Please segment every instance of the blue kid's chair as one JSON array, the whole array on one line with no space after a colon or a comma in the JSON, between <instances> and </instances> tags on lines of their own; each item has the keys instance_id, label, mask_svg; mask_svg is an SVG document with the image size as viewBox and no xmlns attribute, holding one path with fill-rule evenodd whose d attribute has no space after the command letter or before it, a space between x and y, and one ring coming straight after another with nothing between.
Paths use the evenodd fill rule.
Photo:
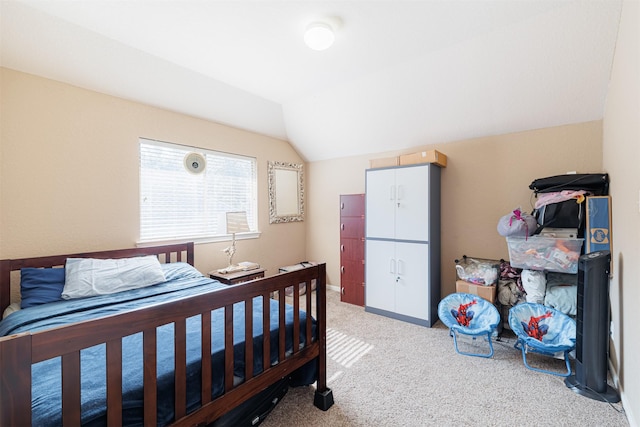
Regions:
<instances>
[{"instance_id":1,"label":"blue kid's chair","mask_svg":"<svg viewBox=\"0 0 640 427\"><path fill-rule=\"evenodd\" d=\"M494 352L491 339L493 334L497 332L497 327L500 321L500 315L496 307L488 301L476 295L465 293L455 293L449 295L440 301L438 308L438 314L441 321L449 328L450 334L454 340L454 346L457 353L470 356L484 357L489 358L493 356ZM486 336L489 348L489 351L485 353L476 353L461 351L458 346L457 338L457 334L472 336L474 340L478 337Z\"/></svg>"},{"instance_id":2,"label":"blue kid's chair","mask_svg":"<svg viewBox=\"0 0 640 427\"><path fill-rule=\"evenodd\" d=\"M533 303L522 303L511 308L509 312L509 325L518 338L514 347L522 352L523 362L527 368L536 371L564 377L570 376L571 372L569 354L575 347L576 337L576 322L567 315L550 307ZM532 352L551 357L563 355L567 370L566 372L559 372L533 367L528 364L526 356L527 352Z\"/></svg>"}]
</instances>

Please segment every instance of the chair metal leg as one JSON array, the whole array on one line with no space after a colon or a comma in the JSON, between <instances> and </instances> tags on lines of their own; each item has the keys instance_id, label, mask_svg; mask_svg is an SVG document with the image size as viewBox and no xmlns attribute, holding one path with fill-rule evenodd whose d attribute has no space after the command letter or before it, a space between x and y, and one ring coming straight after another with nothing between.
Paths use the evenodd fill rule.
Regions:
<instances>
[{"instance_id":1,"label":"chair metal leg","mask_svg":"<svg viewBox=\"0 0 640 427\"><path fill-rule=\"evenodd\" d=\"M526 354L527 352L526 348L526 344L518 340L514 346L517 349L521 350L524 364L528 369L539 372L553 375L563 377L567 377L571 375L571 370L569 358L569 354L570 350L564 351L564 358L567 371L566 373L547 370L530 366L527 360ZM531 352L547 356L552 357L551 354L546 354L539 351L531 350Z\"/></svg>"},{"instance_id":2,"label":"chair metal leg","mask_svg":"<svg viewBox=\"0 0 640 427\"><path fill-rule=\"evenodd\" d=\"M491 332L486 332L486 338L490 349L489 353L474 353L462 351L459 349L457 341L457 333L451 328L450 333L454 340L454 346L457 353L463 355L479 357L490 358L494 355L494 351L491 339ZM477 336L473 336L474 341ZM485 336L483 334L478 336Z\"/></svg>"}]
</instances>

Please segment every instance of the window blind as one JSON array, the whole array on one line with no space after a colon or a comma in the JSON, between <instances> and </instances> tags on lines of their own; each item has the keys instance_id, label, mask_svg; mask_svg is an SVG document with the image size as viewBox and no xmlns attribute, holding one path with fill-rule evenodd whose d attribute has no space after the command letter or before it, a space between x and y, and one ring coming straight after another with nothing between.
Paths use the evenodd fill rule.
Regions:
<instances>
[{"instance_id":1,"label":"window blind","mask_svg":"<svg viewBox=\"0 0 640 427\"><path fill-rule=\"evenodd\" d=\"M226 211L246 211L250 230L255 231L257 227L257 195L256 158L242 156L140 138L140 241L165 240L204 239L226 235ZM184 157L191 152L201 153L206 159L206 169L197 175L184 168Z\"/></svg>"}]
</instances>

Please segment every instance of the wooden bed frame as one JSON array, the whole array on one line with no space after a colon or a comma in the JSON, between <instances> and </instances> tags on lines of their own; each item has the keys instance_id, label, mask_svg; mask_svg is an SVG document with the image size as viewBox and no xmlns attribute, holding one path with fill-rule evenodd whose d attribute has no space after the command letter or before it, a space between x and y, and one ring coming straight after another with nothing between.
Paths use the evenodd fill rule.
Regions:
<instances>
[{"instance_id":1,"label":"wooden bed frame","mask_svg":"<svg viewBox=\"0 0 640 427\"><path fill-rule=\"evenodd\" d=\"M122 425L122 338L142 331L144 340L144 424L156 426L156 327L170 323L175 324L175 419L173 425L179 426L208 424L312 360L316 360L318 377L314 401L316 407L326 411L333 403L332 391L326 386L326 272L324 264L252 281L208 293L92 320L34 333L22 333L0 338L0 426L31 425L31 365L57 356L62 356L62 425L80 425L80 350L106 342L107 360L107 425ZM186 414L185 318L202 315L202 353L210 354L211 338L211 310L225 309L225 381L223 394L211 400L211 357L204 357L201 393L203 405L196 411ZM68 257L117 258L157 254L161 262L194 262L194 244L182 244L43 257L0 260L0 314L9 305L11 272L26 267L48 267L63 266ZM252 318L253 297L262 297L264 302L277 293L280 297L279 362L273 366L269 361L270 347L269 335L265 334L262 366L269 367L259 374L253 374ZM233 303L245 303L245 330L248 337L245 346L245 381L235 386L233 380ZM303 283L310 290L312 280L316 280L315 307L311 306L313 297L293 298L294 314L293 354L286 354L284 322L285 289L293 285L295 296ZM300 348L300 312L301 308L317 320L317 336ZM306 336L311 336L312 327L311 316L306 316ZM265 309L264 324L267 331L269 326L269 310ZM307 307L300 307L301 299Z\"/></svg>"}]
</instances>

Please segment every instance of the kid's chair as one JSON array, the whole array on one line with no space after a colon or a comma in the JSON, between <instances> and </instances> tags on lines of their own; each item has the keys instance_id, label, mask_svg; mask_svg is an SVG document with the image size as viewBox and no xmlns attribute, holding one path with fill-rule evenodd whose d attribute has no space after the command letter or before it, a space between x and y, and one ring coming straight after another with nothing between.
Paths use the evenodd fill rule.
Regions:
<instances>
[{"instance_id":1,"label":"kid's chair","mask_svg":"<svg viewBox=\"0 0 640 427\"><path fill-rule=\"evenodd\" d=\"M528 369L557 376L568 377L571 373L569 354L575 347L576 338L576 322L567 315L550 307L534 303L522 303L511 308L509 312L509 325L518 338L514 347L522 352L523 362ZM532 367L528 364L526 356L527 352L532 352L551 357L555 357L563 354L567 370L566 373Z\"/></svg>"},{"instance_id":2,"label":"kid's chair","mask_svg":"<svg viewBox=\"0 0 640 427\"><path fill-rule=\"evenodd\" d=\"M438 308L438 314L441 321L449 328L450 334L454 340L454 346L457 353L464 355L491 358L494 353L491 337L495 332L497 335L497 327L500 321L500 316L496 307L488 301L476 295L465 293L455 293L449 295L440 301ZM472 336L474 340L480 336L486 336L489 347L489 352L485 353L476 353L461 351L458 346L457 338L457 334Z\"/></svg>"}]
</instances>

